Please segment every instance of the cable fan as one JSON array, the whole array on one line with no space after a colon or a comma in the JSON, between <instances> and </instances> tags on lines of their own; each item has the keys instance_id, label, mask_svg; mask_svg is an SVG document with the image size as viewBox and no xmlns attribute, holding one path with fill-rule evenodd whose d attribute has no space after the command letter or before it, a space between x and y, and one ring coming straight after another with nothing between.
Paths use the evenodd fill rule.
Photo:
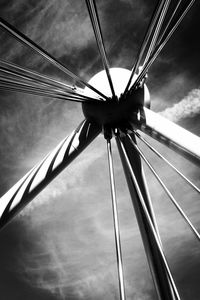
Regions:
<instances>
[{"instance_id":1,"label":"cable fan","mask_svg":"<svg viewBox=\"0 0 200 300\"><path fill-rule=\"evenodd\" d=\"M79 126L65 138L50 152L0 198L0 225L2 229L65 168L100 135L107 145L108 167L110 180L111 198L119 289L119 299L128 299L126 292L126 282L123 270L123 245L121 245L120 228L115 182L113 152L113 143L115 140L122 164L145 251L158 299L182 299L172 275L171 266L168 262L157 222L148 188L148 182L145 178L143 166L147 172L151 172L153 177L161 187L196 239L200 239L198 230L173 194L159 174L158 170L144 152L146 150L172 169L197 195L200 190L192 181L175 166L172 159L171 161L156 148L152 138L161 144L173 150L196 165L200 163L200 138L187 130L151 110L151 98L148 86L151 79L151 68L155 66L160 54L177 30L190 10L195 8L195 1L169 0L159 0L156 4L137 54L129 70L125 67L110 67L98 6L98 1L92 0L85 0L85 4L93 31L103 70L95 74L88 80L72 71L70 67L52 54L17 28L0 15L0 29L6 38L14 38L24 46L30 48L32 52L40 56L51 65L59 70L66 80L61 80L54 76L50 76L26 67L16 61L0 58L0 90L9 95L13 93L33 95L80 105L84 117Z\"/></svg>"}]
</instances>

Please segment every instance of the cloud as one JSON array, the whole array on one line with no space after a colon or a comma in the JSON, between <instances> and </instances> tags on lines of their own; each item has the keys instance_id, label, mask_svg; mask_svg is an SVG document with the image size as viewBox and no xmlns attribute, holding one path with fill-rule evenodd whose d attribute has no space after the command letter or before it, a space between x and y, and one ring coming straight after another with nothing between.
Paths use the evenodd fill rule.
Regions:
<instances>
[{"instance_id":1,"label":"cloud","mask_svg":"<svg viewBox=\"0 0 200 300\"><path fill-rule=\"evenodd\" d=\"M71 54L71 60L75 60L75 55L74 51L79 49L80 52L82 48L86 48L93 38L93 33L91 29L90 22L88 17L85 2L73 1L73 6L70 1L61 1L49 0L47 1L40 1L33 5L29 2L25 3L24 1L17 2L12 2L12 5L3 5L1 12L1 16L14 25L35 42L45 49L50 49L51 54L58 58L61 57L69 57ZM29 63L29 65L41 64L40 56L33 55L32 51L27 52L27 48L25 46L21 47L19 43L14 43L14 39L10 39L7 33L7 38L2 49L5 53L7 59L18 59L24 55L24 57ZM68 59L68 65L71 65L71 61ZM25 56L28 52L29 56Z\"/></svg>"},{"instance_id":2,"label":"cloud","mask_svg":"<svg viewBox=\"0 0 200 300\"><path fill-rule=\"evenodd\" d=\"M182 119L187 118L192 118L198 114L200 113L200 89L193 89L186 97L179 102L175 104L171 107L165 109L164 111L160 112L161 115L174 122L177 122Z\"/></svg>"}]
</instances>

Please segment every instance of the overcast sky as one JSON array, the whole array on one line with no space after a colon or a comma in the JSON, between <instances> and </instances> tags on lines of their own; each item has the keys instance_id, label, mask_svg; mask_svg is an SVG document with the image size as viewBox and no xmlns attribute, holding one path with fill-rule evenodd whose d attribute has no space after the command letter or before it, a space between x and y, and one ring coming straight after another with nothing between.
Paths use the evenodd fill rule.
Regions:
<instances>
[{"instance_id":1,"label":"overcast sky","mask_svg":"<svg viewBox=\"0 0 200 300\"><path fill-rule=\"evenodd\" d=\"M101 134L76 161L60 175L11 223L0 234L0 294L2 300L36 299L40 300L119 299L109 182L106 149L106 144ZM83 118L80 105L56 100L1 91L0 98L0 190L1 196L35 164L39 161L79 124ZM84 0L44 0L32 1L28 0L8 1L0 0L0 15L64 63L70 70L88 80L102 68ZM153 110L159 112L194 133L200 136L200 61L199 57L200 47L199 33L200 19L200 2L195 5L150 70L147 84L150 90ZM187 300L197 300L200 296L200 248L193 235L150 173L145 169L165 251L182 299ZM99 0L97 4L110 65L116 67L131 69L141 41L156 1L134 0ZM113 141L116 180L122 243L127 299L142 300L151 300L156 299L154 288L146 260L121 164ZM68 83L74 84L68 77L47 63L40 57L0 30L0 57L41 72ZM161 176L193 222L197 229L200 229L199 213L200 209L199 196L168 168L143 147L149 157ZM154 145L200 187L199 168L148 138Z\"/></svg>"}]
</instances>

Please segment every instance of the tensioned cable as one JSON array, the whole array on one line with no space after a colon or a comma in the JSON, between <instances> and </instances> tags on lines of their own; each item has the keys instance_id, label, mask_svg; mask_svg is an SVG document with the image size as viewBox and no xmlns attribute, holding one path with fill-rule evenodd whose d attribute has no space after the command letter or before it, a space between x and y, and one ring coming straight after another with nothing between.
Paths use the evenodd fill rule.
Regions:
<instances>
[{"instance_id":1,"label":"tensioned cable","mask_svg":"<svg viewBox=\"0 0 200 300\"><path fill-rule=\"evenodd\" d=\"M17 81L14 79L2 77L0 75L0 82L2 86L5 85L13 87L18 87L23 88L29 90L30 89L37 91L37 90L43 92L50 94L60 95L60 96L64 97L68 97L76 99L80 99L84 101L90 103L88 102L94 103L94 101L92 100L85 99L80 96L75 95L66 93L63 93L58 90L54 90L45 88L42 86L31 84L28 82L22 82L21 80ZM95 104L96 102L100 103L96 100Z\"/></svg>"},{"instance_id":2,"label":"tensioned cable","mask_svg":"<svg viewBox=\"0 0 200 300\"><path fill-rule=\"evenodd\" d=\"M121 245L120 235L119 224L118 215L117 204L116 195L115 184L114 175L113 160L112 155L111 140L107 138L107 144L108 162L109 166L110 184L111 190L112 206L113 216L114 226L115 238L116 252L118 271L119 286L120 296L120 300L125 300L126 298L125 292L125 288L123 272L122 256Z\"/></svg>"},{"instance_id":3,"label":"tensioned cable","mask_svg":"<svg viewBox=\"0 0 200 300\"><path fill-rule=\"evenodd\" d=\"M46 86L41 85L38 83L27 80L25 80L21 78L17 78L17 76L10 76L3 74L0 73L0 81L3 82L15 85L19 85L17 84L27 87L31 87L29 88L33 87L49 91L51 91L51 89ZM58 92L58 89L57 90Z\"/></svg>"},{"instance_id":4,"label":"tensioned cable","mask_svg":"<svg viewBox=\"0 0 200 300\"><path fill-rule=\"evenodd\" d=\"M100 24L100 22L97 9L96 4L94 0L85 0L87 5L88 11L92 25L98 48L101 58L104 68L106 72L112 95L114 98L116 96L115 93L113 84L111 76L109 69L109 65L105 48L102 32Z\"/></svg>"},{"instance_id":5,"label":"tensioned cable","mask_svg":"<svg viewBox=\"0 0 200 300\"><path fill-rule=\"evenodd\" d=\"M182 173L171 163L160 153L151 145L149 144L147 140L142 137L137 131L134 131L134 132L139 139L148 146L149 149L153 151L156 155L166 163L178 174L193 188L199 193L200 193L200 189L192 182Z\"/></svg>"},{"instance_id":6,"label":"tensioned cable","mask_svg":"<svg viewBox=\"0 0 200 300\"><path fill-rule=\"evenodd\" d=\"M159 44L160 44L166 33L169 27L172 22L173 18L174 20L174 16L175 16L182 1L183 0L179 0L174 10L173 9L173 13L172 13L170 18L167 23L160 37L159 38L158 42L156 43Z\"/></svg>"},{"instance_id":7,"label":"tensioned cable","mask_svg":"<svg viewBox=\"0 0 200 300\"><path fill-rule=\"evenodd\" d=\"M160 12L164 4L165 0L158 0L157 4L154 11L152 15L152 17L146 31L143 41L141 45L136 59L131 72L131 75L128 82L126 87L124 93L127 93L133 77L136 73L141 62L141 60L145 51L150 38L155 27L155 25L157 21L160 14Z\"/></svg>"},{"instance_id":8,"label":"tensioned cable","mask_svg":"<svg viewBox=\"0 0 200 300\"><path fill-rule=\"evenodd\" d=\"M131 89L133 88L134 89L137 85L145 76L151 66L161 51L164 47L175 31L180 24L183 19L186 15L193 5L195 1L196 0L192 0L185 10L184 11L181 16L170 31L167 36L163 41L162 40L158 46L157 44L157 48L150 58L146 65L145 64L144 68L138 77L136 81Z\"/></svg>"},{"instance_id":9,"label":"tensioned cable","mask_svg":"<svg viewBox=\"0 0 200 300\"><path fill-rule=\"evenodd\" d=\"M81 96L77 96L79 95L72 94L65 92L63 92L58 89L54 89L41 85L38 83L26 80L24 80L20 78L19 79L13 76L1 76L1 73L0 75L0 79L1 83L9 84L15 86L20 86L28 88L34 88L39 90L43 90L45 92L51 93L55 93L59 94L63 96L68 96L76 98L80 98L86 100ZM95 101L99 102L98 100Z\"/></svg>"},{"instance_id":10,"label":"tensioned cable","mask_svg":"<svg viewBox=\"0 0 200 300\"><path fill-rule=\"evenodd\" d=\"M180 24L183 19L189 11L195 2L195 0L191 0L189 4L173 27L168 34L165 39L158 44L154 52L151 56L149 60L146 64L136 80L130 89L130 90L134 90L141 81L146 75L146 74L153 63L159 54L171 37Z\"/></svg>"},{"instance_id":11,"label":"tensioned cable","mask_svg":"<svg viewBox=\"0 0 200 300\"><path fill-rule=\"evenodd\" d=\"M50 91L40 88L37 87L24 85L19 83L15 84L9 83L2 80L2 82L0 79L0 83L1 89L6 88L4 89L8 89L10 88L13 92L16 88L16 91L19 90L23 91L27 93L30 91L30 92L34 92L35 95L41 95L41 93L45 95L48 95L57 98L68 99L70 98L72 100L80 100L77 102L84 102L91 103L91 101L90 100L86 100L80 97L75 97L72 95L66 95L68 94L63 95L62 93L57 92L57 93L54 91Z\"/></svg>"},{"instance_id":12,"label":"tensioned cable","mask_svg":"<svg viewBox=\"0 0 200 300\"><path fill-rule=\"evenodd\" d=\"M15 79L22 82L31 84L44 87L49 88L55 89L55 86L38 80L34 79L34 77L31 77L26 75L22 75L21 73L11 70L8 69L3 67L0 67L0 75L1 75L6 78ZM67 91L65 90L58 87L56 87L58 91L58 89L63 92Z\"/></svg>"},{"instance_id":13,"label":"tensioned cable","mask_svg":"<svg viewBox=\"0 0 200 300\"><path fill-rule=\"evenodd\" d=\"M50 93L55 94L59 94L60 96L73 98L76 99L81 99L85 102L90 103L100 103L101 101L94 99L89 99L76 94L72 93L66 91L64 92L57 88L57 89L50 88L46 86L41 85L37 82L33 82L28 80L24 80L20 78L21 79L11 76L1 76L1 73L0 75L0 82L6 84L12 85L15 86L19 86L24 87L28 89L33 89L43 91L50 94Z\"/></svg>"},{"instance_id":14,"label":"tensioned cable","mask_svg":"<svg viewBox=\"0 0 200 300\"><path fill-rule=\"evenodd\" d=\"M143 64L145 65L146 63L149 59L152 52L155 47L157 41L165 18L168 11L171 0L166 0L160 13L160 15L156 26L154 31L153 36L146 55Z\"/></svg>"},{"instance_id":15,"label":"tensioned cable","mask_svg":"<svg viewBox=\"0 0 200 300\"><path fill-rule=\"evenodd\" d=\"M42 80L48 84L49 82L56 85L58 87L62 88L66 90L73 90L73 87L64 83L58 81L52 78L45 75L43 75L37 72L24 67L18 65L4 60L0 59L0 66L11 71L15 70L14 71L19 73L22 75L27 75L33 78L38 81L42 79Z\"/></svg>"},{"instance_id":16,"label":"tensioned cable","mask_svg":"<svg viewBox=\"0 0 200 300\"><path fill-rule=\"evenodd\" d=\"M22 74L14 71L11 71L5 68L0 67L0 78L8 82L19 84L17 83L22 84L34 87L38 87L40 90L41 88L43 89L50 92L62 93L64 95L69 95L73 97L76 97L81 98L87 100L85 101L90 100L94 101L94 103L99 102L97 99L88 97L83 94L84 95L71 91L73 90L68 90L52 85L42 81L36 80L30 76L24 75L20 75ZM1 77L1 73L3 73L3 77Z\"/></svg>"},{"instance_id":17,"label":"tensioned cable","mask_svg":"<svg viewBox=\"0 0 200 300\"><path fill-rule=\"evenodd\" d=\"M90 99L94 99L88 96L84 95L83 92L84 90L81 89L73 86L67 85L68 84L56 80L48 76L44 75L32 70L25 68L13 63L0 59L0 66L9 70L12 71L18 72L19 74L24 75L33 79L37 81L49 84L54 85L54 86L74 94L80 95ZM99 99L97 100L103 100L101 99L103 98Z\"/></svg>"},{"instance_id":18,"label":"tensioned cable","mask_svg":"<svg viewBox=\"0 0 200 300\"><path fill-rule=\"evenodd\" d=\"M70 71L65 65L60 62L45 50L43 49L29 38L25 35L19 31L13 26L4 20L5 19L0 18L0 27L4 28L7 31L14 37L22 43L28 46L37 53L39 54L48 61L52 64L58 68L70 77L78 82L83 85L88 87L90 89L104 98L107 99L107 95L106 97L105 95L78 76Z\"/></svg>"},{"instance_id":19,"label":"tensioned cable","mask_svg":"<svg viewBox=\"0 0 200 300\"><path fill-rule=\"evenodd\" d=\"M1 81L0 79L0 89L7 91L16 92L20 92L33 95L44 96L67 101L67 100L77 102L81 102L94 103L93 100L86 100L81 98L75 97L74 97L71 95L64 95L57 93L51 93L38 88L36 88L25 86L21 84L13 84L5 83L5 81Z\"/></svg>"},{"instance_id":20,"label":"tensioned cable","mask_svg":"<svg viewBox=\"0 0 200 300\"><path fill-rule=\"evenodd\" d=\"M164 253L162 249L162 245L160 243L159 237L158 237L151 218L150 216L144 200L143 196L136 178L131 166L129 159L123 144L119 136L117 138L121 146L122 151L128 168L130 174L133 181L139 198L143 211L148 223L158 250L161 258L165 267L165 269L167 273L168 278L173 289L173 291L177 299L177 300L181 300L177 289L173 278L166 258Z\"/></svg>"},{"instance_id":21,"label":"tensioned cable","mask_svg":"<svg viewBox=\"0 0 200 300\"><path fill-rule=\"evenodd\" d=\"M76 102L84 102L86 101L82 99L72 98L70 96L66 96L64 97L59 95L42 92L34 89L28 89L19 87L15 87L7 85L2 85L0 82L0 89L4 91L14 92L18 92L31 95L41 96L48 97L60 100Z\"/></svg>"},{"instance_id":22,"label":"tensioned cable","mask_svg":"<svg viewBox=\"0 0 200 300\"><path fill-rule=\"evenodd\" d=\"M152 172L170 199L175 206L186 222L187 223L197 239L200 240L200 235L196 229L182 209L173 196L164 183L161 179L160 177L151 164L144 155L142 151L139 148L133 141L130 135L128 134L127 134L133 146L145 162Z\"/></svg>"},{"instance_id":23,"label":"tensioned cable","mask_svg":"<svg viewBox=\"0 0 200 300\"><path fill-rule=\"evenodd\" d=\"M20 84L31 88L32 87L45 90L51 92L59 92L66 95L66 94L70 94L70 92L65 91L60 89L53 86L49 86L49 85L44 83L44 84L37 81L31 80L30 78L26 78L26 76L20 75L15 73L11 71L3 70L0 67L0 80L3 82L12 84L16 84L16 85ZM71 93L72 96L73 94Z\"/></svg>"},{"instance_id":24,"label":"tensioned cable","mask_svg":"<svg viewBox=\"0 0 200 300\"><path fill-rule=\"evenodd\" d=\"M27 75L27 74L20 71L14 71L11 69L3 67L0 66L0 74L3 73L6 78L6 76L18 80L20 80L26 82L31 82L36 85L42 86L52 90L58 90L63 93L82 97L83 98L96 101L101 101L101 100L84 95L85 94L80 92L78 93L75 89L73 90L72 86L70 89L64 88L61 86L51 82L47 83L46 80L44 80L39 77L38 78L34 76L30 75Z\"/></svg>"},{"instance_id":25,"label":"tensioned cable","mask_svg":"<svg viewBox=\"0 0 200 300\"><path fill-rule=\"evenodd\" d=\"M71 96L66 96L64 97L59 95L46 93L44 92L37 91L33 89L28 89L17 87L13 87L5 85L2 85L0 82L0 89L4 91L13 92L17 92L25 94L33 95L38 96L40 96L52 98L56 100L56 99L65 101L80 102L85 102L85 100L74 98L69 97Z\"/></svg>"}]
</instances>

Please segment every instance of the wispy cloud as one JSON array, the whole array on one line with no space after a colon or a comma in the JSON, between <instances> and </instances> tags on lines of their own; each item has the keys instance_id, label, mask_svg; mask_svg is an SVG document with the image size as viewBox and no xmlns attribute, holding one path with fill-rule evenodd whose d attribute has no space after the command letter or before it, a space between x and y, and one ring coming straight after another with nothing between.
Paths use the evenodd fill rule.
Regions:
<instances>
[{"instance_id":1,"label":"wispy cloud","mask_svg":"<svg viewBox=\"0 0 200 300\"><path fill-rule=\"evenodd\" d=\"M194 89L183 99L179 102L175 104L171 107L165 109L164 111L160 112L161 115L172 121L177 122L182 119L187 118L192 118L195 116L200 113L200 89Z\"/></svg>"}]
</instances>

